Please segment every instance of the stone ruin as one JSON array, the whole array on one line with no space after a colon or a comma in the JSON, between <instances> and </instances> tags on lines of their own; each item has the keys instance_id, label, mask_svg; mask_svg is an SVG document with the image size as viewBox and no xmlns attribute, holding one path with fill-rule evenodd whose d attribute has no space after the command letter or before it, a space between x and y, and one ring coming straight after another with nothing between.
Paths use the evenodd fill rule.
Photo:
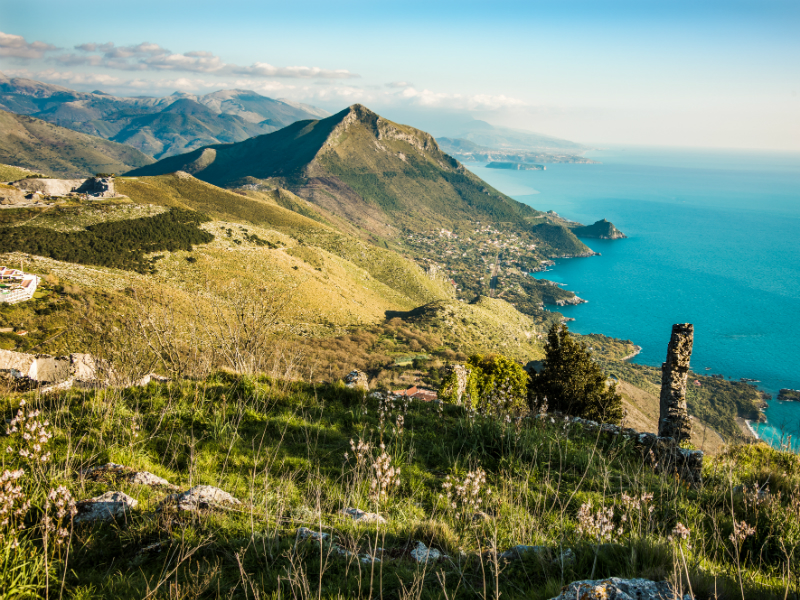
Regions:
<instances>
[{"instance_id":1,"label":"stone ruin","mask_svg":"<svg viewBox=\"0 0 800 600\"><path fill-rule=\"evenodd\" d=\"M117 197L113 177L92 177L85 179L62 179L40 178L28 178L13 182L1 190L4 204L22 204L42 198L49 197L80 196L84 195L94 198L110 198Z\"/></svg>"},{"instance_id":2,"label":"stone ruin","mask_svg":"<svg viewBox=\"0 0 800 600\"><path fill-rule=\"evenodd\" d=\"M446 376L447 378L451 374L455 374L455 380L452 391L453 399L457 405L461 405L465 394L469 375L469 371L465 366L456 364L449 367Z\"/></svg>"},{"instance_id":3,"label":"stone ruin","mask_svg":"<svg viewBox=\"0 0 800 600\"><path fill-rule=\"evenodd\" d=\"M660 413L658 433L660 437L671 438L680 443L690 438L691 424L687 410L686 397L687 382L693 343L693 325L688 323L673 325L671 337L668 347L666 362L662 366L662 384L660 396Z\"/></svg>"},{"instance_id":4,"label":"stone ruin","mask_svg":"<svg viewBox=\"0 0 800 600\"><path fill-rule=\"evenodd\" d=\"M344 379L345 384L350 388L362 388L366 391L369 391L368 377L365 373L359 370L354 370L346 375Z\"/></svg>"}]
</instances>

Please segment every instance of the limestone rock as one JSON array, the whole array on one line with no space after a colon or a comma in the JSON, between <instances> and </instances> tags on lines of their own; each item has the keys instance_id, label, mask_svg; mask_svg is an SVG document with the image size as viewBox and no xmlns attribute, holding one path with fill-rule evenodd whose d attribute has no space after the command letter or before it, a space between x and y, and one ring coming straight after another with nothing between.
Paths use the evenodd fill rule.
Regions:
<instances>
[{"instance_id":1,"label":"limestone rock","mask_svg":"<svg viewBox=\"0 0 800 600\"><path fill-rule=\"evenodd\" d=\"M95 481L112 481L123 480L138 485L142 485L150 487L160 487L177 491L178 487L170 483L165 479L146 471L136 471L135 469L114 463L105 463L107 464L87 470L85 474L88 479Z\"/></svg>"},{"instance_id":2,"label":"limestone rock","mask_svg":"<svg viewBox=\"0 0 800 600\"><path fill-rule=\"evenodd\" d=\"M622 579L613 577L608 579L598 580L586 580L573 582L563 588L558 596L550 600L574 600L578 598L582 600L674 600L677 596L671 585L667 581L655 582L645 579Z\"/></svg>"},{"instance_id":3,"label":"limestone rock","mask_svg":"<svg viewBox=\"0 0 800 600\"><path fill-rule=\"evenodd\" d=\"M340 512L352 518L354 521L362 523L386 523L386 519L377 513L366 512L356 508L347 507Z\"/></svg>"},{"instance_id":4,"label":"limestone rock","mask_svg":"<svg viewBox=\"0 0 800 600\"><path fill-rule=\"evenodd\" d=\"M306 527L299 527L297 534L300 539L311 539L319 541L326 541L330 539L330 534L322 532L312 530Z\"/></svg>"},{"instance_id":5,"label":"limestone rock","mask_svg":"<svg viewBox=\"0 0 800 600\"><path fill-rule=\"evenodd\" d=\"M105 521L118 521L124 519L132 509L138 505L138 501L122 492L114 491L110 491L100 496L84 500L76 504L79 513L74 519L74 523Z\"/></svg>"},{"instance_id":6,"label":"limestone rock","mask_svg":"<svg viewBox=\"0 0 800 600\"><path fill-rule=\"evenodd\" d=\"M660 398L659 436L674 439L679 443L690 438L691 424L687 411L686 396L686 388L693 342L693 324L686 323L673 325L671 338L669 343L666 362L662 366L662 384Z\"/></svg>"},{"instance_id":7,"label":"limestone rock","mask_svg":"<svg viewBox=\"0 0 800 600\"><path fill-rule=\"evenodd\" d=\"M179 510L188 511L196 511L201 509L224 508L228 508L241 505L241 501L237 499L230 494L218 488L207 485L198 485L183 493L172 496L166 500L174 500Z\"/></svg>"},{"instance_id":8,"label":"limestone rock","mask_svg":"<svg viewBox=\"0 0 800 600\"><path fill-rule=\"evenodd\" d=\"M440 551L436 549L427 547L421 542L417 542L415 549L411 551L410 556L418 563L435 562L446 556Z\"/></svg>"},{"instance_id":9,"label":"limestone rock","mask_svg":"<svg viewBox=\"0 0 800 600\"><path fill-rule=\"evenodd\" d=\"M344 380L347 387L354 388L362 388L366 391L369 391L368 379L366 374L359 370L355 370L347 374Z\"/></svg>"}]
</instances>

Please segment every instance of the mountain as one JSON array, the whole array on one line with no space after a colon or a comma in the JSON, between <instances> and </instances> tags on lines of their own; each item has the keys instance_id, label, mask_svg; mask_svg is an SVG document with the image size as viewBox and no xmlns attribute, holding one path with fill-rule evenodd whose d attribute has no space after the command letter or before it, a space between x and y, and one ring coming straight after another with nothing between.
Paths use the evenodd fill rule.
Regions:
<instances>
[{"instance_id":1,"label":"mountain","mask_svg":"<svg viewBox=\"0 0 800 600\"><path fill-rule=\"evenodd\" d=\"M524 229L544 214L497 191L442 151L432 136L419 130L384 119L364 106L356 104L327 119L297 122L277 132L252 138L235 144L210 146L182 155L163 159L154 164L132 171L129 175L159 175L182 170L218 186L273 187L279 185L378 236L396 238L404 228L418 231L432 227L452 227L458 223L482 221L501 222Z\"/></svg>"},{"instance_id":2,"label":"mountain","mask_svg":"<svg viewBox=\"0 0 800 600\"><path fill-rule=\"evenodd\" d=\"M526 163L574 163L593 164L597 162L582 156L585 149L565 148L553 148L521 149L517 147L507 148L497 148L481 145L463 138L438 137L437 141L443 150L459 160L466 162L492 162L496 161Z\"/></svg>"},{"instance_id":3,"label":"mountain","mask_svg":"<svg viewBox=\"0 0 800 600\"><path fill-rule=\"evenodd\" d=\"M161 98L140 97L136 98L118 97L99 91L88 93L78 92L64 87L22 78L8 78L0 73L0 109L33 116L67 128L127 144L158 158L179 154L208 144L237 142L253 136L275 131L298 120L325 117L328 113L315 107L284 100L275 100L247 90L223 90L200 96L186 93L177 93Z\"/></svg>"},{"instance_id":4,"label":"mountain","mask_svg":"<svg viewBox=\"0 0 800 600\"><path fill-rule=\"evenodd\" d=\"M39 119L0 110L0 163L2 163L68 178L73 177L91 176L98 172L122 172L152 163L154 159L131 147L55 125Z\"/></svg>"},{"instance_id":5,"label":"mountain","mask_svg":"<svg viewBox=\"0 0 800 600\"><path fill-rule=\"evenodd\" d=\"M436 137L443 137L454 138L474 143L475 145L504 150L544 151L557 152L582 153L590 148L578 143L534 132L494 126L484 121L476 120L465 124L446 136L441 134Z\"/></svg>"}]
</instances>

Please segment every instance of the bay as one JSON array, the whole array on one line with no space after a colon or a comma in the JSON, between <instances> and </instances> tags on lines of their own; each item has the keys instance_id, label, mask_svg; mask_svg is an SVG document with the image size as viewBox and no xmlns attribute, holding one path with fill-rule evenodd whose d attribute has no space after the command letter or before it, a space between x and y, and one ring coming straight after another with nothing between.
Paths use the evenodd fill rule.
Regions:
<instances>
[{"instance_id":1,"label":"bay","mask_svg":"<svg viewBox=\"0 0 800 600\"><path fill-rule=\"evenodd\" d=\"M540 210L554 210L565 218L588 224L606 217L629 237L623 240L582 240L603 256L558 260L553 270L535 275L562 283L589 303L557 310L576 320L569 325L577 333L600 333L630 340L644 348L634 361L657 367L664 360L672 323L691 322L696 326L692 368L699 373L716 373L732 379L749 378L760 380L759 387L776 396L780 388L800 389L800 154L660 148L615 147L587 154L603 164L548 164L546 171L509 171L489 169L479 163L465 165L496 188ZM757 426L758 435L776 445L785 434L800 440L800 403L771 401L767 410L768 424Z\"/></svg>"}]
</instances>

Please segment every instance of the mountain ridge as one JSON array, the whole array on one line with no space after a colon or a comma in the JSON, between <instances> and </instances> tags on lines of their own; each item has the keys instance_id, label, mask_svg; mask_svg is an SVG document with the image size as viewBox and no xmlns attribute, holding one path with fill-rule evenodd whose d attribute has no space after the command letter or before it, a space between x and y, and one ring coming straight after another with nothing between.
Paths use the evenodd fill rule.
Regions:
<instances>
[{"instance_id":1,"label":"mountain ridge","mask_svg":"<svg viewBox=\"0 0 800 600\"><path fill-rule=\"evenodd\" d=\"M277 130L297 120L327 116L327 111L299 103L269 98L250 90L219 90L202 96L179 91L165 97L124 97L107 94L99 90L89 93L23 78L10 78L0 73L0 109L36 117L70 129L131 145L143 152L159 158L180 153L213 143L230 143ZM182 114L188 120L180 125L168 118L159 122L158 115ZM198 106L204 106L207 111L199 111Z\"/></svg>"}]
</instances>

